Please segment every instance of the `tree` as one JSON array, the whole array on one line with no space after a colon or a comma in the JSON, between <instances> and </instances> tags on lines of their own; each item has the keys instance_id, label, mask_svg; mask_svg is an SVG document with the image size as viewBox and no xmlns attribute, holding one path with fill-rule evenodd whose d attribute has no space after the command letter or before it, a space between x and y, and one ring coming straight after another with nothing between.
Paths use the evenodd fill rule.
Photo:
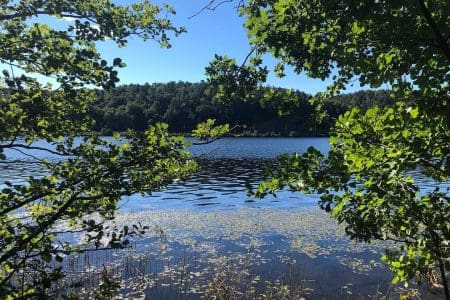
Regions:
<instances>
[{"instance_id":1,"label":"tree","mask_svg":"<svg viewBox=\"0 0 450 300\"><path fill-rule=\"evenodd\" d=\"M450 269L450 221L449 188L439 183L448 180L450 173L450 16L450 2L445 0L379 1L262 0L252 1L239 1L240 12L246 19L245 24L253 49L246 63L239 65L227 57L217 56L207 69L210 83L218 86L218 97L228 99L240 94L255 94L268 73L261 60L263 53L271 53L280 63L274 68L277 74L284 77L284 69L287 64L297 73L305 72L311 77L324 79L332 76L333 84L313 98L319 109L318 116L323 117L323 101L343 91L348 83L355 81L364 86L378 88L383 84L390 84L395 103L382 108L375 106L363 112L355 108L343 114L337 119L330 135L330 150L327 155L310 148L305 154L284 155L280 157L278 167L272 167L272 179L260 185L255 194L263 196L285 187L295 191L320 193L320 206L340 222L346 223L346 233L356 241L391 240L401 243L399 251L387 251L383 258L395 275L393 282L406 281L415 278L419 280L431 270L438 270L446 299L450 299L448 283L448 273ZM416 182L413 171L432 178L435 183L433 189L427 189ZM295 101L294 97L286 93L285 98Z\"/></svg>"},{"instance_id":2,"label":"tree","mask_svg":"<svg viewBox=\"0 0 450 300\"><path fill-rule=\"evenodd\" d=\"M177 82L164 84L163 83L139 85L123 85L107 90L96 90L96 101L89 106L89 114L95 122L94 130L104 132L134 130L143 131L147 125L159 122L167 123L173 132L189 132L194 129L196 124L209 118L216 119L219 123L244 124L254 132L265 133L307 135L319 134L323 135L328 133L330 126L329 122L323 122L314 133L308 130L309 124L309 116L314 113L314 106L310 104L308 100L311 96L295 90L277 89L266 87L255 98L245 102L238 100L225 104L214 100L214 89L208 89L206 83ZM374 91L367 90L355 93L339 95L328 100L324 103L330 118L335 118L343 112L354 107L358 107L363 111L374 105L382 107L392 103L389 92L384 90ZM278 97L277 93L284 95L289 92L297 101L286 101L286 97ZM275 92L269 101L265 101L264 92ZM290 110L290 114L281 116L286 110Z\"/></svg>"},{"instance_id":3,"label":"tree","mask_svg":"<svg viewBox=\"0 0 450 300\"><path fill-rule=\"evenodd\" d=\"M3 69L1 81L0 110L0 164L15 163L7 157L12 150L27 155L23 163L39 163L43 174L40 178L28 178L24 183L4 182L0 194L0 298L37 298L51 295L52 283L63 277L62 262L66 255L104 248L127 247L127 237L140 234L144 228L136 224L132 227L108 228L104 221L113 219L121 196L138 192L147 193L166 185L176 178L183 178L194 170L196 166L179 138L169 138L166 125L157 124L140 133L130 131L118 141L109 142L91 134L92 122L86 115L87 107L95 100L94 93L87 87L110 88L118 81L116 68L125 66L118 57L110 65L96 49L96 44L107 40L125 46L130 35L154 40L165 47L169 46L169 34L178 35L185 29L176 27L165 17L160 17L161 13L174 13L170 7L160 8L146 1L128 6L117 5L108 0L48 0L22 0L18 1L2 1L0 8L0 39L2 43L0 58ZM58 238L69 232L85 232L88 238L85 244L77 247ZM51 160L42 159L33 154L36 149L56 158ZM50 147L40 147L35 142L44 140L49 143ZM52 78L53 85L45 82L46 78ZM65 24L69 24L66 29L58 29ZM63 223L63 229L57 229L57 225ZM83 132L84 137L75 137Z\"/></svg>"}]
</instances>

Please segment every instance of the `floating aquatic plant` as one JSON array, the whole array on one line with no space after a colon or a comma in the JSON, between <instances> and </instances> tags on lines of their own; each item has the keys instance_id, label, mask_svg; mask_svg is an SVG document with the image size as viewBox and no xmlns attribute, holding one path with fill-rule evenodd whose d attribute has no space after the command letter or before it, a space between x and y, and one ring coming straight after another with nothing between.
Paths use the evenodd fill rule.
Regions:
<instances>
[{"instance_id":1,"label":"floating aquatic plant","mask_svg":"<svg viewBox=\"0 0 450 300\"><path fill-rule=\"evenodd\" d=\"M387 244L357 244L349 240L345 235L343 226L338 224L318 209L296 210L277 210L248 208L225 211L209 211L201 212L190 210L128 212L118 215L113 226L139 222L151 229L142 236L132 240L128 249L93 252L80 257L72 257L69 265L63 267L71 270L73 275L66 285L67 290L87 297L94 294L106 270L119 285L114 296L125 298L142 298L146 296L151 298L182 299L300 299L317 295L332 295L337 290L346 295L350 293L362 296L378 293L377 286L364 291L354 289L328 286L328 282L320 281L320 275L315 274L311 266L321 259L324 266L328 262L336 265L348 275L353 273L352 278L361 278L374 269L384 271L385 287L390 276L376 256ZM337 279L332 285L340 284ZM82 242L83 236L76 237Z\"/></svg>"}]
</instances>

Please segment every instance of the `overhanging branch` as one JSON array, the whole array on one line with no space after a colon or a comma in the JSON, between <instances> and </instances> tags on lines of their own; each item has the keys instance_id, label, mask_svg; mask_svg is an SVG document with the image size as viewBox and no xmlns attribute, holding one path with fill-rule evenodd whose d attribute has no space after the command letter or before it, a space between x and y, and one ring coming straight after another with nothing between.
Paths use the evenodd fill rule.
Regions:
<instances>
[{"instance_id":1,"label":"overhanging branch","mask_svg":"<svg viewBox=\"0 0 450 300\"><path fill-rule=\"evenodd\" d=\"M438 47L442 50L445 56L449 63L450 63L450 47L439 28L433 18L429 10L424 2L424 0L417 0L418 4L423 15L434 34L435 36Z\"/></svg>"}]
</instances>

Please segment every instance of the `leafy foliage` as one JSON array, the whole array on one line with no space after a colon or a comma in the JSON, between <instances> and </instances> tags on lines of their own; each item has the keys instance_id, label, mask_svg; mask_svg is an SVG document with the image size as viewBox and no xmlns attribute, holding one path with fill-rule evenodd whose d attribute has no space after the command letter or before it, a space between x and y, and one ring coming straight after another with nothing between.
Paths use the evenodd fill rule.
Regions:
<instances>
[{"instance_id":1,"label":"leafy foliage","mask_svg":"<svg viewBox=\"0 0 450 300\"><path fill-rule=\"evenodd\" d=\"M230 129L228 124L216 126L214 126L216 120L212 119L209 119L205 122L197 124L197 128L192 131L194 137L199 138L197 139L209 141L211 139L217 139L228 133Z\"/></svg>"},{"instance_id":2,"label":"leafy foliage","mask_svg":"<svg viewBox=\"0 0 450 300\"><path fill-rule=\"evenodd\" d=\"M390 239L401 243L401 251L386 253L384 259L395 273L394 282L407 281L433 270L438 270L446 299L450 299L448 283L448 273L450 269L450 226L449 189L438 183L449 179L450 171L450 107L449 102L450 82L450 25L448 1L336 1L264 0L260 1L240 1L240 13L247 18L245 24L250 41L255 48L273 55L280 63L274 72L282 70L284 65L289 65L298 73L304 72L311 77L324 79L332 76L333 82L326 91L315 96L313 100L321 100L319 107L324 108L323 100L341 92L352 81L377 89L383 84L390 84L395 103L382 108L375 106L363 112L353 108L338 118L331 132L329 154L322 154L312 148L306 154L285 155L280 157L278 166L268 173L273 178L262 184L256 192L260 197L286 187L294 191L322 193L320 205L335 218L346 224L348 235L357 240ZM413 172L421 172L435 181L431 190L415 182ZM212 83L227 84L213 77ZM248 84L255 86L251 77Z\"/></svg>"},{"instance_id":3,"label":"leafy foliage","mask_svg":"<svg viewBox=\"0 0 450 300\"><path fill-rule=\"evenodd\" d=\"M103 60L95 44L107 40L124 47L132 34L145 40L152 39L164 46L169 47L169 35L181 34L185 29L176 27L161 13L174 13L168 5L164 10L146 1L128 6L117 5L108 0L84 1L23 1L2 1L0 8L0 38L3 44L0 53L0 61L3 67L0 101L0 162L5 165L15 163L6 154L16 151L25 154L24 163L40 163L44 176L37 178L30 177L24 182L4 182L0 194L0 298L35 298L49 296L53 283L65 276L61 266L67 255L103 248L127 247L129 236L141 234L146 229L139 225L111 228L104 221L113 219L121 196L139 192L149 194L177 179L184 178L196 169L196 164L185 150L183 139L168 137L167 125L156 124L138 133L131 130L114 141L108 141L93 135L75 137L82 132L91 133L93 122L87 115L88 108L96 98L90 87L111 88L118 80L116 68L125 66L118 57L111 64ZM85 232L87 239L84 244L76 245L64 241L64 233ZM36 150L43 151L54 159L42 159L33 155ZM48 143L49 147L39 147L43 139ZM53 85L45 82L45 78L52 78ZM105 284L113 286L113 282L104 279ZM64 29L57 29L63 24L68 26ZM66 17L66 21L57 21Z\"/></svg>"}]
</instances>

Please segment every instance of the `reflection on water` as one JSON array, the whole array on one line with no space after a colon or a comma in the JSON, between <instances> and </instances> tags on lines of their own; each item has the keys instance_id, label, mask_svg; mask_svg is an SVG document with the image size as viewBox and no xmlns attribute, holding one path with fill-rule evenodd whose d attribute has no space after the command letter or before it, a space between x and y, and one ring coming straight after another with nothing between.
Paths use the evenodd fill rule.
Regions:
<instances>
[{"instance_id":1,"label":"reflection on water","mask_svg":"<svg viewBox=\"0 0 450 300\"><path fill-rule=\"evenodd\" d=\"M19 183L23 182L25 178L30 177L38 177L42 176L42 168L38 162L32 161L28 161L12 161L4 162L0 161L0 165L1 183L8 181L14 183Z\"/></svg>"},{"instance_id":2,"label":"reflection on water","mask_svg":"<svg viewBox=\"0 0 450 300\"><path fill-rule=\"evenodd\" d=\"M134 249L126 251L96 252L78 257L72 257L65 267L77 272L86 271L89 276L98 273L92 266L102 268L103 264L112 264L112 269L128 288L125 293L143 286L148 297L162 299L182 298L197 299L214 283L218 275L225 277L240 274L242 280L255 290L245 291L259 293L267 290L267 280L274 290L285 284L291 284L291 288L300 288L299 295L308 298L326 299L359 298L391 292L389 288L390 274L378 259L385 244L369 245L353 243L346 238L343 229L317 208L318 195L307 195L282 191L277 196L258 200L247 196L246 183L256 184L262 180L263 165L274 162L276 156L282 153L304 152L311 145L324 152L328 151L328 141L324 138L225 138L211 144L191 147L191 151L198 159L201 169L184 182L176 182L149 196L134 195L122 198L117 223L122 224L140 223L151 226L151 232L142 239L134 241ZM0 163L1 181L21 182L26 176L42 177L42 168L30 158L17 153L5 153L12 161ZM433 189L436 183L417 172L411 172L422 189ZM32 153L41 159L46 153ZM45 159L57 159L50 156Z\"/></svg>"},{"instance_id":3,"label":"reflection on water","mask_svg":"<svg viewBox=\"0 0 450 300\"><path fill-rule=\"evenodd\" d=\"M218 158L219 159L229 158L236 159L243 158L274 159L279 155L285 153L303 153L311 146L315 147L318 150L325 153L329 150L329 146L327 138L289 138L267 137L262 138L258 137L241 137L237 138L224 138L216 141L210 144L198 146L192 146L190 149L193 154L201 158L212 159ZM188 138L187 141L194 141Z\"/></svg>"},{"instance_id":4,"label":"reflection on water","mask_svg":"<svg viewBox=\"0 0 450 300\"><path fill-rule=\"evenodd\" d=\"M285 191L278 193L277 197L268 197L262 200L258 200L247 196L246 183L256 184L262 180L262 172L264 165L275 161L276 156L285 153L304 152L308 147L313 146L317 149L326 153L329 147L327 138L268 138L224 138L210 144L190 147L191 151L200 163L201 170L184 182L176 182L150 196L133 195L128 197L124 197L120 205L122 211L138 211L144 209L162 209L187 208L203 210L231 209L247 207L276 208L291 209L309 207L317 203L318 195L307 195ZM8 149L5 153L10 161L0 163L0 183L7 181L16 183L23 182L24 178L31 176L37 177L42 176L43 171L38 162L30 157ZM436 182L422 175L419 171L410 172L424 192L436 188ZM29 154L41 159L55 160L60 158L42 151L34 151ZM36 145L42 147L52 147L43 141L39 141ZM450 187L449 183L438 185L442 187ZM187 141L194 141L190 137Z\"/></svg>"},{"instance_id":5,"label":"reflection on water","mask_svg":"<svg viewBox=\"0 0 450 300\"><path fill-rule=\"evenodd\" d=\"M340 299L350 294L358 298L385 293L389 288L390 274L378 260L380 250L385 245L353 243L346 237L342 227L338 225L323 212L315 208L301 210L279 209L243 209L222 211L166 210L153 210L125 213L119 216L115 222L122 224L141 222L151 228L144 237L134 240L132 249L108 251L104 253L95 252L82 256L74 257L69 263L73 272L85 271L92 277L87 281L96 283L94 267L100 268L108 262L112 262L111 272L121 279L125 288L123 294L141 291L152 299L171 299L178 298L195 299L206 296L209 290L214 288L241 293L241 297L223 299L297 299L301 296L311 299ZM292 298L272 297L262 297L268 290L288 287Z\"/></svg>"},{"instance_id":6,"label":"reflection on water","mask_svg":"<svg viewBox=\"0 0 450 300\"><path fill-rule=\"evenodd\" d=\"M201 170L186 181L173 183L165 189L145 198L140 195L124 197L120 206L122 210L133 211L144 209L183 208L226 209L244 207L268 207L289 208L309 206L318 200L316 195L305 195L299 196L286 192L280 193L277 198L267 198L263 200L256 200L246 195L246 181L255 184L261 181L262 170L264 165L274 160L277 155L284 153L302 152L312 145L322 151L328 151L328 143L326 138L224 138L210 144L189 147L193 154L200 162ZM43 151L25 152L29 155L8 149L5 153L10 161L0 163L1 183L7 181L18 183L30 176L38 177L42 175L43 171L38 162L27 156L31 155L39 159L56 160L61 158ZM53 148L44 141L38 141L35 146ZM190 137L187 141L194 141Z\"/></svg>"},{"instance_id":7,"label":"reflection on water","mask_svg":"<svg viewBox=\"0 0 450 300\"><path fill-rule=\"evenodd\" d=\"M193 175L184 182L177 182L170 185L164 190L154 193L150 196L146 197L139 195L135 195L124 198L121 204L121 209L129 211L138 211L144 209L154 208L161 209L168 208L172 209L176 208L209 209L233 209L246 207L253 208L259 207L264 208L272 207L280 209L310 207L317 204L318 195L306 195L296 194L286 191L281 192L275 197L269 196L262 200L247 196L246 182L255 185L262 180L263 166L274 161L250 158L234 159L225 158L221 159L216 158L209 160L200 159L199 162L201 168L199 172Z\"/></svg>"}]
</instances>

